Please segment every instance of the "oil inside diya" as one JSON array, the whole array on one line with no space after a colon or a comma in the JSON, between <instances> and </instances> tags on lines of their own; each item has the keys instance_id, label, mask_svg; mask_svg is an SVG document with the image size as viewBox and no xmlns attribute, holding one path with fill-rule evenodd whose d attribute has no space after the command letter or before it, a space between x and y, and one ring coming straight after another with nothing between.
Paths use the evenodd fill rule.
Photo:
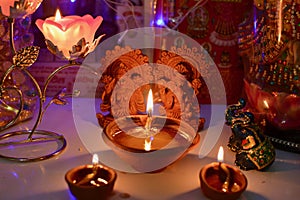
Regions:
<instances>
[{"instance_id":1,"label":"oil inside diya","mask_svg":"<svg viewBox=\"0 0 300 200\"><path fill-rule=\"evenodd\" d=\"M108 199L112 192L117 176L116 172L112 169L108 167L96 164L98 165L84 165L76 167L68 171L65 176L66 181L72 194L79 200L93 199L97 199L101 200Z\"/></svg>"},{"instance_id":2,"label":"oil inside diya","mask_svg":"<svg viewBox=\"0 0 300 200\"><path fill-rule=\"evenodd\" d=\"M115 120L108 124L104 129L104 140L113 150L119 157L129 164L135 169L142 172L154 172L162 169L170 165L184 156L200 141L200 137L196 130L188 124L177 119L169 118L158 116L152 117L151 126L149 132L145 127L147 120L147 116L141 115L136 115L134 116L123 117Z\"/></svg>"},{"instance_id":3,"label":"oil inside diya","mask_svg":"<svg viewBox=\"0 0 300 200\"><path fill-rule=\"evenodd\" d=\"M227 168L227 173L221 168L219 162L214 162L207 165L202 168L199 175L201 187L201 189L204 195L213 200L233 200L238 199L245 190L247 186L247 180L245 176L238 168L222 163L223 167Z\"/></svg>"}]
</instances>

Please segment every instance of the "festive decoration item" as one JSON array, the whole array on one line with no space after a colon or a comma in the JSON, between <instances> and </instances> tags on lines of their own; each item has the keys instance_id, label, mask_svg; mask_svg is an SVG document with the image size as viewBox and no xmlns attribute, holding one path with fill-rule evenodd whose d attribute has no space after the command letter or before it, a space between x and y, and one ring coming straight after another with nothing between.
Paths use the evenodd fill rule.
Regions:
<instances>
[{"instance_id":1,"label":"festive decoration item","mask_svg":"<svg viewBox=\"0 0 300 200\"><path fill-rule=\"evenodd\" d=\"M30 15L35 12L40 5L43 0L0 0L1 14L10 18L19 18L24 17Z\"/></svg>"},{"instance_id":2,"label":"festive decoration item","mask_svg":"<svg viewBox=\"0 0 300 200\"><path fill-rule=\"evenodd\" d=\"M0 32L1 38L1 55L0 61L2 66L0 66L0 75L5 77L5 72L10 65L12 64L10 60L16 51L27 45L31 45L33 41L33 35L28 32L31 22L30 16L39 6L42 0L22 0L18 1L10 0L0 0L0 14L1 26L2 28ZM7 75L10 83L6 83L20 88L24 94L23 96L24 100L24 109L19 113L17 108L19 104L19 94L13 89L2 91L1 92L2 99L0 99L0 110L2 114L0 125L0 131L7 128L16 122L24 121L32 118L34 110L34 105L36 102L35 93L31 86L27 81L24 74L16 70L13 74ZM15 38L15 42L11 42L9 38L13 38ZM19 116L17 120L13 120L17 114ZM16 31L10 31L13 29L14 23Z\"/></svg>"},{"instance_id":3,"label":"festive decoration item","mask_svg":"<svg viewBox=\"0 0 300 200\"><path fill-rule=\"evenodd\" d=\"M26 121L32 118L34 114L35 109L35 105L37 101L36 95L34 87L28 79L27 79L25 74L18 70L15 70L11 75L10 73L8 80L5 84L8 86L13 86L19 87L23 91L24 103L24 108L19 117L18 122ZM14 54L11 50L10 37L10 23L6 16L0 16L0 27L1 25L0 34L0 42L1 46L0 53L0 77L3 77L5 72L12 64L12 58ZM9 123L13 119L15 118L17 112L18 112L17 108L19 104L19 96L17 92L11 90L9 91L3 91L2 96L0 100L0 131L10 126ZM19 50L20 49L25 46L29 46L33 44L34 36L30 31L31 21L31 16L24 17L26 18L15 19L15 23L14 42L15 49Z\"/></svg>"},{"instance_id":4,"label":"festive decoration item","mask_svg":"<svg viewBox=\"0 0 300 200\"><path fill-rule=\"evenodd\" d=\"M149 58L142 53L142 50L138 49L133 50L129 47L122 48L117 45L114 50L106 52L106 57L102 59L101 66L105 68L99 83L99 93L102 100L100 104L101 112L97 113L98 122L104 129L103 137L105 142L110 146L119 157L132 166L136 170L144 172L151 172L163 169L184 156L194 147L198 144L200 138L197 132L203 129L205 118L199 118L200 106L197 97L201 90L202 82L202 74L197 70L198 64L204 58L198 55L196 47L192 49L185 46L181 48L174 47L169 51L163 51L155 63L149 63ZM147 93L150 89L153 93L153 103L156 104L157 111L155 117L153 113L151 119L147 116L149 113L145 105ZM207 60L203 60L201 67L207 67ZM208 75L209 70L202 70L203 74ZM199 56L193 60L194 53ZM149 124L151 120L151 128L147 128ZM139 161L143 158L143 162Z\"/></svg>"},{"instance_id":5,"label":"festive decoration item","mask_svg":"<svg viewBox=\"0 0 300 200\"><path fill-rule=\"evenodd\" d=\"M232 151L236 152L236 158L235 162L241 169L245 170L249 170L253 169L262 170L271 165L275 159L275 149L270 141L264 134L262 130L254 120L254 115L250 112L244 111L242 110L245 106L246 103L244 99L240 99L239 104L229 105L225 113L226 124L230 126L232 131L232 135L229 140L228 146Z\"/></svg>"},{"instance_id":6,"label":"festive decoration item","mask_svg":"<svg viewBox=\"0 0 300 200\"><path fill-rule=\"evenodd\" d=\"M7 111L13 112L14 117L1 124L0 131L13 125L24 118L23 114L26 107L26 100L23 93L19 85L15 85L5 84L10 80L11 74L17 71L22 73L28 77L33 84L36 90L36 95L39 101L38 115L32 129L30 130L20 130L2 134L0 138L2 149L0 157L15 161L26 162L43 160L55 156L64 150L66 146L66 140L62 135L48 131L40 130L36 130L40 123L47 108L53 103L60 105L66 104L65 97L80 94L76 90L74 94L66 94L65 88L56 94L49 103L44 106L46 99L46 93L48 85L56 74L65 69L70 67L77 66L88 67L80 64L79 58L84 58L87 54L93 50L100 40L101 36L91 45L85 42L86 39L91 42L96 30L102 21L102 17L99 17L96 24L93 23L93 18L86 16L85 21L73 16L74 17L63 19L56 19L62 23L51 22L65 30L73 26L73 20L77 21L85 27L77 27L77 30L72 29L77 35L83 32L84 36L77 44L73 44L72 49L68 58L69 63L59 67L52 72L47 78L42 88L28 69L37 59L39 52L39 47L33 46L24 47L16 51L14 43L14 18L8 17L8 21L10 26L10 44L13 54L12 65L6 69L0 81L0 98L1 108ZM15 3L17 9L21 12L29 6L36 5L37 1L20 1L21 4ZM4 98L14 98L18 102L17 106L8 104L9 101ZM62 54L61 51L50 51L58 56ZM59 31L55 38L61 38L63 33ZM89 26L92 26L92 34L89 33ZM50 26L45 29L55 31ZM64 40L58 40L65 45ZM21 144L23 148L16 148ZM93 74L97 74L93 70ZM11 95L13 91L15 95ZM43 24L41 20L39 23Z\"/></svg>"},{"instance_id":7,"label":"festive decoration item","mask_svg":"<svg viewBox=\"0 0 300 200\"><path fill-rule=\"evenodd\" d=\"M204 166L201 170L199 174L200 183L201 185L201 189L204 195L210 199L215 200L233 200L238 199L241 195L246 189L248 184L246 176L236 167L223 163L223 155L224 153L222 145L219 150L218 157L218 162L214 162Z\"/></svg>"},{"instance_id":8,"label":"festive decoration item","mask_svg":"<svg viewBox=\"0 0 300 200\"><path fill-rule=\"evenodd\" d=\"M163 116L153 116L151 120L151 126L148 125L148 120L146 115L133 115L116 119L108 124L103 131L103 139L119 157L130 165L136 170L140 172L159 172L182 158L200 142L200 136L193 127L186 123L177 119L171 118L167 118Z\"/></svg>"},{"instance_id":9,"label":"festive decoration item","mask_svg":"<svg viewBox=\"0 0 300 200\"><path fill-rule=\"evenodd\" d=\"M191 1L184 0L180 1L168 1L164 3L167 17L169 20L167 24L169 28L173 28L191 37L204 47L216 64L221 75L225 86L227 102L230 104L237 102L242 93L242 87L244 74L243 67L238 51L238 25L243 22L244 17L248 15L247 14L251 5L251 1L231 0L207 0ZM205 94L206 98L202 98L202 103L209 103L209 94ZM185 43L185 41L178 37L178 43ZM173 12L168 12L169 10L173 10Z\"/></svg>"},{"instance_id":10,"label":"festive decoration item","mask_svg":"<svg viewBox=\"0 0 300 200\"><path fill-rule=\"evenodd\" d=\"M148 64L149 60L147 56L143 55L140 49L133 50L129 47L121 48L117 45L114 50L107 52L107 56L102 61L102 66L107 67L102 76L99 82L100 86L100 93L102 101L100 105L101 112L97 113L98 120L101 127L104 127L115 118L124 117L131 115L137 115L146 111L145 102L145 96L144 91L148 91L151 87L153 91L155 103L162 105L159 110L160 114L172 118L188 121L191 126L197 126L199 131L203 129L205 119L199 116L200 110L198 102L194 101L193 97L201 92L202 88L202 76L209 76L208 71L204 69L202 74L190 63L195 63L192 56L191 49L185 47L172 49L172 52L162 52L159 60L156 61L157 65L152 66ZM179 51L182 55L186 50L187 54L185 58L175 53ZM136 85L144 85L136 90ZM148 84L154 81L158 84ZM206 63L204 61L202 67L205 67ZM167 85L172 88L166 87Z\"/></svg>"},{"instance_id":11,"label":"festive decoration item","mask_svg":"<svg viewBox=\"0 0 300 200\"><path fill-rule=\"evenodd\" d=\"M114 150L117 155L129 164L135 169L141 172L153 172L161 170L170 165L187 154L200 141L200 137L194 128L185 122L178 119L162 116L154 116L153 111L153 98L152 89L150 89L147 100L147 115L133 115L117 118L106 126L103 131L104 141Z\"/></svg>"},{"instance_id":12,"label":"festive decoration item","mask_svg":"<svg viewBox=\"0 0 300 200\"><path fill-rule=\"evenodd\" d=\"M72 60L76 59L80 57L84 58L89 53L93 51L98 44L100 40L104 35L102 35L94 41L94 36L96 31L101 24L103 19L101 16L97 16L95 19L90 15L85 15L82 17L73 15L71 16L62 17L58 9L55 16L56 17L50 17L45 20L37 19L36 24L45 37L47 46L50 51L60 57L64 58L68 60Z\"/></svg>"},{"instance_id":13,"label":"festive decoration item","mask_svg":"<svg viewBox=\"0 0 300 200\"><path fill-rule=\"evenodd\" d=\"M111 168L98 164L98 158L96 154L93 155L93 165L84 165L73 168L68 171L65 176L65 180L67 183L71 192L78 200L95 199L99 199L104 200L108 199L112 192L114 187L115 182L117 178L117 173Z\"/></svg>"},{"instance_id":14,"label":"festive decoration item","mask_svg":"<svg viewBox=\"0 0 300 200\"><path fill-rule=\"evenodd\" d=\"M300 19L299 13L300 9L299 1L293 0L286 0L274 1L269 0L265 1L254 1L252 11L239 28L239 51L243 58L245 69L245 78L244 80L245 90L248 100L248 107L254 114L263 115L266 122L266 133L271 139L275 146L290 151L300 152L300 123L299 119L300 111L300 84L299 80L300 72L300 25L299 27Z\"/></svg>"},{"instance_id":15,"label":"festive decoration item","mask_svg":"<svg viewBox=\"0 0 300 200\"><path fill-rule=\"evenodd\" d=\"M31 85L27 81L25 75L29 73L26 68L32 65L36 61L39 49L38 47L26 48L22 48L22 45L31 45L33 38L27 35L27 39L24 38L26 35L20 37L21 28L29 29L27 22L30 24L30 19L28 22L28 15L33 13L37 9L41 2L42 1L21 1L17 2L11 1L1 1L0 4L1 12L5 15L0 18L7 21L4 25L2 30L6 30L6 26L8 26L8 33L3 32L8 36L7 38L3 37L4 40L8 40L10 49L4 48L6 52L3 54L9 58L13 58L12 62L9 61L3 64L3 72L1 72L0 89L0 107L3 115L1 118L3 119L0 125L0 130L3 130L19 122L32 118L34 107L36 101L34 89L31 89ZM21 23L19 18L24 17L23 24ZM15 36L15 25L17 21L16 31L17 33ZM32 52L31 56L25 55ZM22 71L24 68L25 72Z\"/></svg>"}]
</instances>

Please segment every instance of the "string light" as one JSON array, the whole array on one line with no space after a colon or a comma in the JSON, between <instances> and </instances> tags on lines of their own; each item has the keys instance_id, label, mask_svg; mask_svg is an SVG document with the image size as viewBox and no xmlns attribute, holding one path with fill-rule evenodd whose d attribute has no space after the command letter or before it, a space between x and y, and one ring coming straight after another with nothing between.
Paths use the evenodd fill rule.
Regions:
<instances>
[{"instance_id":1,"label":"string light","mask_svg":"<svg viewBox=\"0 0 300 200\"><path fill-rule=\"evenodd\" d=\"M116 1L110 0L104 0L104 1L108 7L114 11L116 13L118 13L117 9L114 8L113 5L118 6L124 6L128 7L132 14L134 20L137 27L139 27L139 23L137 21L134 9L134 7L133 3L129 0L123 0L125 1L121 3ZM130 29L129 28L128 24L124 16L123 15L119 16L121 17L125 24L126 30Z\"/></svg>"},{"instance_id":2,"label":"string light","mask_svg":"<svg viewBox=\"0 0 300 200\"><path fill-rule=\"evenodd\" d=\"M164 27L168 29L176 30L179 26L184 20L187 16L197 8L206 4L208 0L200 0L185 13L182 17L180 16L175 17L169 19L176 24L172 27L167 26L165 22L164 22L162 18L159 18L156 22L156 24ZM118 6L127 6L132 13L133 18L137 26L138 27L139 27L139 23L137 21L134 10L134 6L132 2L129 0L124 0L122 3L111 0L104 0L104 1L107 5L110 8L115 12L117 13L117 11L113 6L113 5ZM124 15L120 16L123 20L125 24L126 30L130 29L129 28L128 24L126 21Z\"/></svg>"},{"instance_id":3,"label":"string light","mask_svg":"<svg viewBox=\"0 0 300 200\"><path fill-rule=\"evenodd\" d=\"M207 0L200 0L193 6L183 15L183 13L177 13L180 15L172 18L167 19L171 20L173 25L175 26L170 27L165 23L162 16L155 21L156 22L152 21L151 25L157 24L155 25L166 28L168 30L176 30L179 26L189 14L199 7L200 7L207 3L209 1ZM121 2L119 2L111 0L103 0L107 6L111 9L116 13L118 13L118 10L113 6L124 6L128 7L132 14L132 16L137 28L141 28L137 20L137 18L135 14L135 9L134 11L135 5L129 0L124 0ZM129 29L129 25L128 25L127 21L123 15L119 16L121 17L125 25L125 30L124 32L118 40L118 44L121 44L123 39L127 33ZM153 5L154 7L157 2L157 0L155 0Z\"/></svg>"},{"instance_id":4,"label":"string light","mask_svg":"<svg viewBox=\"0 0 300 200\"><path fill-rule=\"evenodd\" d=\"M178 27L184 20L187 16L197 8L202 6L207 3L208 0L201 0L199 1L185 13L182 17L174 18L171 19L173 23L174 22L175 24L176 25L171 28L167 26L165 27L173 30L174 30L178 28Z\"/></svg>"}]
</instances>

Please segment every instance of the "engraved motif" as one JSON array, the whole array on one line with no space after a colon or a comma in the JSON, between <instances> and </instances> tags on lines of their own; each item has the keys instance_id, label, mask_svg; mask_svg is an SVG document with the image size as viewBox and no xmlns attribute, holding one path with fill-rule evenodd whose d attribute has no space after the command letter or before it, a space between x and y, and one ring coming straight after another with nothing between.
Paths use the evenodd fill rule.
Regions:
<instances>
[{"instance_id":1,"label":"engraved motif","mask_svg":"<svg viewBox=\"0 0 300 200\"><path fill-rule=\"evenodd\" d=\"M17 66L18 67L25 68L29 67L33 64L34 64L37 59L39 52L39 47L35 46L29 46L21 49L13 56L13 64Z\"/></svg>"},{"instance_id":2,"label":"engraved motif","mask_svg":"<svg viewBox=\"0 0 300 200\"><path fill-rule=\"evenodd\" d=\"M146 103L147 93L151 87L154 94L154 103L162 105L159 109L160 114L168 117L187 120L191 123L198 124L198 130L202 129L205 121L203 117L199 119L200 107L198 101L195 105L192 98L198 94L202 85L202 78L200 72L192 63L199 67L199 62L204 63L200 67L204 69L210 65L198 58L202 56L195 48L191 49L186 47L182 48L172 48L172 52L162 51L160 59L153 63L149 63L149 58L143 54L140 49L133 50L129 47L122 48L117 46L112 50L106 52L106 56L101 61L101 67L100 71L103 71L102 76L99 81L100 95L102 102L100 106L101 113L97 113L98 122L103 128L111 121L116 118L128 115L145 114L146 110ZM176 51L181 53L184 57L175 54Z\"/></svg>"},{"instance_id":3,"label":"engraved motif","mask_svg":"<svg viewBox=\"0 0 300 200\"><path fill-rule=\"evenodd\" d=\"M143 89L147 86L143 86L132 93L129 92L136 86L134 85L139 85L140 81L142 77L148 80L153 79L151 74L149 65L144 65L148 63L148 57L143 55L141 49L133 50L129 47L122 48L117 45L114 50L108 51L106 52L106 56L101 61L101 67L100 71L106 69L102 74L102 76L99 82L100 90L100 96L102 100L100 107L101 112L108 112L108 115L104 115L101 113L97 113L97 117L100 125L104 127L115 117L119 117L129 115L137 114L141 112L145 112L145 107ZM143 70L140 69L139 66L144 66Z\"/></svg>"},{"instance_id":4,"label":"engraved motif","mask_svg":"<svg viewBox=\"0 0 300 200\"><path fill-rule=\"evenodd\" d=\"M172 52L163 51L161 54L161 58L156 62L159 64L163 64L172 68L178 72L161 69L158 65L155 69L155 76L156 80L160 83L158 87L159 93L159 98L165 110L168 117L172 117L180 119L189 120L190 123L194 124L199 123L199 130L203 129L204 119L199 118L200 109L198 103L193 102L192 95L197 95L202 85L201 74L193 66L189 61L178 55ZM174 91L172 91L168 88L164 87L166 85L173 85ZM165 74L172 72L174 74ZM173 77L170 79L166 78L168 77ZM190 87L194 90L189 90ZM194 94L189 93L192 91Z\"/></svg>"}]
</instances>

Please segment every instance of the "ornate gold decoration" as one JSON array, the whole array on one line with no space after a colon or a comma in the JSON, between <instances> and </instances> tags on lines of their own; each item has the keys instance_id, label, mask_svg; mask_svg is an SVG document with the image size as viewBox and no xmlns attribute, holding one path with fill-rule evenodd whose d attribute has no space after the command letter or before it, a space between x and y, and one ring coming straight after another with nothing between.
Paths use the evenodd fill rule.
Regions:
<instances>
[{"instance_id":1,"label":"ornate gold decoration","mask_svg":"<svg viewBox=\"0 0 300 200\"><path fill-rule=\"evenodd\" d=\"M239 25L239 41L238 39L240 53L245 61L244 62L247 72L246 80L257 84L267 91L274 92L274 91L279 92L291 93L299 95L300 88L299 85L299 72L300 58L299 54L300 46L300 39L299 28L300 16L299 14L300 2L295 0L291 1L286 0L280 1L266 0L268 1L254 0L254 9L249 18ZM255 23L253 23L253 19L255 19Z\"/></svg>"},{"instance_id":2,"label":"ornate gold decoration","mask_svg":"<svg viewBox=\"0 0 300 200\"><path fill-rule=\"evenodd\" d=\"M1 15L2 15L13 18L18 18L25 17L35 12L43 0L18 0L20 1L15 0L11 6L10 4L10 13L3 13L3 10L1 10ZM12 4L12 2L10 3Z\"/></svg>"},{"instance_id":3,"label":"ornate gold decoration","mask_svg":"<svg viewBox=\"0 0 300 200\"><path fill-rule=\"evenodd\" d=\"M18 51L17 51L16 55L13 56L13 64L18 67L25 68L29 67L33 64L34 64L37 59L39 53L39 49L41 48L34 46L28 46L23 48Z\"/></svg>"},{"instance_id":4,"label":"ornate gold decoration","mask_svg":"<svg viewBox=\"0 0 300 200\"><path fill-rule=\"evenodd\" d=\"M30 72L28 69L37 59L39 52L39 47L33 46L25 47L16 52L13 38L14 34L14 19L9 19L10 35L9 40L13 56L12 62L13 64L5 70L3 76L0 77L0 104L1 112L3 121L0 122L0 131L8 128L18 122L28 119L33 114L26 110L26 107L37 102L36 101L32 102L27 98L27 94L22 90L23 84L11 84L11 77L16 72L24 75L24 80L27 76L35 87L36 93L29 96L39 100L38 113L36 120L31 130L21 130L5 133L0 136L0 144L1 147L8 147L14 150L16 145L35 145L42 142L44 147L47 142L57 142L57 148L53 149L48 148L49 152L46 152L34 149L30 154L22 155L22 152L16 153L16 156L6 155L6 152L1 152L0 157L15 161L23 162L40 161L55 156L64 150L66 146L66 141L63 135L55 133L49 131L39 130L37 128L41 121L46 110L52 103L62 105L66 104L66 100L65 97L71 94L66 95L65 89L63 89L53 97L51 101L44 106L46 99L46 93L48 85L56 74L65 69L71 67L84 67L89 69L89 67L71 60L66 64L55 69L47 78L43 88L39 85L35 77ZM78 46L76 50L70 53L76 53L82 51L80 44L84 44L83 40ZM85 52L86 45L83 49L83 52ZM75 93L70 96L78 95Z\"/></svg>"}]
</instances>

